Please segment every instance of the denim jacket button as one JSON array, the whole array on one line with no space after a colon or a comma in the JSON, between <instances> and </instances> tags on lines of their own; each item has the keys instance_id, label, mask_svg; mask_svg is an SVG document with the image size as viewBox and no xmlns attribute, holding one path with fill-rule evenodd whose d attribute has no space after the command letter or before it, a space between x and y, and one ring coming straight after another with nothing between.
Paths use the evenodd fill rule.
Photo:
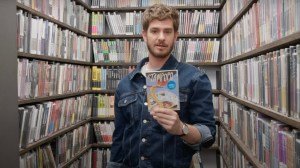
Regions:
<instances>
[{"instance_id":1,"label":"denim jacket button","mask_svg":"<svg viewBox=\"0 0 300 168\"><path fill-rule=\"evenodd\" d=\"M146 102L144 102L144 105L147 106L149 104Z\"/></svg>"},{"instance_id":2,"label":"denim jacket button","mask_svg":"<svg viewBox=\"0 0 300 168\"><path fill-rule=\"evenodd\" d=\"M143 89L147 89L147 86L145 85L144 84Z\"/></svg>"},{"instance_id":3,"label":"denim jacket button","mask_svg":"<svg viewBox=\"0 0 300 168\"><path fill-rule=\"evenodd\" d=\"M148 122L145 118L143 121L144 125L145 124Z\"/></svg>"},{"instance_id":4,"label":"denim jacket button","mask_svg":"<svg viewBox=\"0 0 300 168\"><path fill-rule=\"evenodd\" d=\"M146 139L144 138L142 138L142 142L146 142Z\"/></svg>"},{"instance_id":5,"label":"denim jacket button","mask_svg":"<svg viewBox=\"0 0 300 168\"><path fill-rule=\"evenodd\" d=\"M141 156L141 160L145 160L145 157L143 156Z\"/></svg>"}]
</instances>

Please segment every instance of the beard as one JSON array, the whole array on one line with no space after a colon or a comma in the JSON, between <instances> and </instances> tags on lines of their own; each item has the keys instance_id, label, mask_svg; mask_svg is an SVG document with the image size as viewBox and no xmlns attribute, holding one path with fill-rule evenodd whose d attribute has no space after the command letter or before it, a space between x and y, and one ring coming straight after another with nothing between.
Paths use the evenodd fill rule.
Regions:
<instances>
[{"instance_id":1,"label":"beard","mask_svg":"<svg viewBox=\"0 0 300 168\"><path fill-rule=\"evenodd\" d=\"M165 51L159 52L161 51L155 51L155 47L156 45L152 47L149 43L147 43L147 47L150 54L155 57L158 58L164 58L168 57L171 53L173 49L174 45L174 43ZM166 46L168 45L163 44L159 44L161 45Z\"/></svg>"}]
</instances>

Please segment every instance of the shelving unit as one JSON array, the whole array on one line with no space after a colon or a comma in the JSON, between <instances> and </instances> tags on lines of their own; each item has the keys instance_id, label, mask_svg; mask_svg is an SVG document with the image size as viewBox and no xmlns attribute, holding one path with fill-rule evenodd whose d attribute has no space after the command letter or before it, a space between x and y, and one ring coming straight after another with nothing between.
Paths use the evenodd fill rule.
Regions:
<instances>
[{"instance_id":1,"label":"shelving unit","mask_svg":"<svg viewBox=\"0 0 300 168\"><path fill-rule=\"evenodd\" d=\"M84 32L24 5L20 3L6 0L4 5L0 5L1 19L5 20L3 25L0 29L2 33L1 36L4 39L1 43L0 52L4 57L0 64L1 82L1 92L3 95L0 102L1 108L1 119L2 127L1 132L5 138L0 138L1 149L13 152L7 152L5 160L1 161L0 167L18 167L18 158L16 158L15 153L22 155L44 144L49 143L58 137L87 123L101 121L114 121L114 118L103 118L91 117L69 127L58 131L29 145L24 149L18 149L17 144L18 134L10 132L18 132L17 107L20 106L32 105L44 102L64 99L89 94L114 94L114 90L89 90L72 93L22 100L17 99L16 83L16 78L10 78L10 76L16 76L17 72L16 58L20 58L33 59L45 61L86 66L122 66L120 67L136 66L136 63L110 62L101 62L95 63L91 62L71 60L44 55L31 54L20 52L16 52L15 39L15 26L10 26L15 24L16 13L15 9L21 9L30 13L35 16L42 18L56 24L63 29L67 29L79 35L92 39L141 39L142 35L92 35L88 32ZM282 48L299 43L300 39L300 31L280 39L225 61L219 62L211 62L189 63L196 66L220 68L221 66L252 58ZM275 119L295 128L300 129L300 120L288 117L268 108L262 106L240 98L230 95L224 91L215 89L211 92L216 95L222 95L239 104ZM249 10L253 4L258 2L258 0L250 0L236 15L230 22L219 34L215 34L179 35L179 38L223 38ZM263 167L251 153L239 138L220 121L220 127L225 129L228 134L240 150L255 167ZM144 11L146 7L107 8L92 8L81 0L73 0L78 4L84 7L89 13L94 12L112 12L116 11L121 12ZM218 10L222 9L227 0L224 0L219 6L175 6L180 10ZM72 159L62 166L67 167L91 148L110 148L109 144L91 144L83 149ZM217 145L210 148L218 151ZM228 163L224 157L225 164L229 167ZM2 165L5 161L10 166ZM9 131L5 130L9 127ZM223 157L222 152L219 153Z\"/></svg>"},{"instance_id":2,"label":"shelving unit","mask_svg":"<svg viewBox=\"0 0 300 168\"><path fill-rule=\"evenodd\" d=\"M91 36L87 33L72 27L72 26L66 24L60 21L55 19L40 12L33 9L22 4L18 2L17 3L17 9L21 9L30 13L33 15L38 16L44 19L54 23L63 28L67 29L76 33L76 34L88 37L89 37Z\"/></svg>"},{"instance_id":3,"label":"shelving unit","mask_svg":"<svg viewBox=\"0 0 300 168\"><path fill-rule=\"evenodd\" d=\"M81 0L74 0L76 3L82 6L88 10L90 13L91 11L91 10L90 6Z\"/></svg>"},{"instance_id":4,"label":"shelving unit","mask_svg":"<svg viewBox=\"0 0 300 168\"><path fill-rule=\"evenodd\" d=\"M91 120L92 122L103 121L114 121L114 117L92 117Z\"/></svg>"},{"instance_id":5,"label":"shelving unit","mask_svg":"<svg viewBox=\"0 0 300 168\"><path fill-rule=\"evenodd\" d=\"M19 100L18 102L19 106L24 105L32 104L42 102L56 100L68 98L73 97L75 97L87 94L91 94L93 92L90 90L86 91L80 91L75 93L71 93L59 95L48 96L35 98L36 99L31 99Z\"/></svg>"},{"instance_id":6,"label":"shelving unit","mask_svg":"<svg viewBox=\"0 0 300 168\"><path fill-rule=\"evenodd\" d=\"M222 159L224 164L225 164L226 167L231 167L231 165L229 165L227 158L224 157L227 155L223 154L220 150L218 151L221 158L219 159Z\"/></svg>"},{"instance_id":7,"label":"shelving unit","mask_svg":"<svg viewBox=\"0 0 300 168\"><path fill-rule=\"evenodd\" d=\"M264 45L245 53L239 55L235 57L219 63L221 66L256 57L260 56L260 55L287 47L291 45L299 44L300 40L300 32L296 32L292 34L282 38ZM224 96L230 100L238 103L250 109L252 109L259 113L263 114L270 117L275 120L279 121L299 130L300 128L300 120L290 117L284 115L276 111L258 104L243 99L229 94L224 91L220 90L220 94ZM246 157L254 167L259 167L257 168L264 167L263 163L259 162L257 157L252 155L252 152L248 148L232 130L230 130L221 120L221 126L227 133L236 145L240 150ZM221 36L224 37L237 23L249 10L253 4L258 2L258 0L250 0L238 13L231 21L221 32ZM226 162L226 158L222 159ZM223 156L222 152L221 154L222 158Z\"/></svg>"},{"instance_id":8,"label":"shelving unit","mask_svg":"<svg viewBox=\"0 0 300 168\"><path fill-rule=\"evenodd\" d=\"M95 148L110 148L111 146L111 144L91 144L89 145L81 150L81 151L76 154L73 158L62 165L61 166L62 168L66 168L70 166L72 163L78 159L89 150Z\"/></svg>"},{"instance_id":9,"label":"shelving unit","mask_svg":"<svg viewBox=\"0 0 300 168\"><path fill-rule=\"evenodd\" d=\"M141 7L130 7L128 8L95 8L90 10L93 12L126 12L139 11L143 11L147 8ZM91 39L141 39L143 35L91 35ZM179 34L178 38L192 38L190 39L199 38L220 38L222 34L186 34L188 35ZM216 10L218 11L223 6L225 2L222 2L220 6L205 6L197 7L199 6L193 7L176 7L177 9L184 10ZM97 62L99 63L94 63L94 66L121 66L123 67L134 66L138 65L136 63L110 62ZM217 62L203 62L193 63L189 62L189 64L191 64L195 66L207 67L211 67L219 69L221 63ZM212 91L213 94L218 95L220 94L220 90L214 89ZM218 151L218 146L213 146L209 149L211 150ZM94 93L105 94L103 91L94 91ZM113 94L114 90L112 92L107 94L112 94ZM98 146L92 146L95 147L100 147Z\"/></svg>"},{"instance_id":10,"label":"shelving unit","mask_svg":"<svg viewBox=\"0 0 300 168\"><path fill-rule=\"evenodd\" d=\"M219 68L224 65L252 58L280 48L299 43L300 39L300 32L298 32L280 39L228 60L221 62L211 62L189 63L196 66L213 67ZM222 95L228 98L260 113L264 114L295 128L300 129L300 120L285 116L275 111L262 106L234 96L230 95L223 91L214 89L211 93L218 95ZM62 28L67 29L79 35L92 39L141 39L142 35L91 35L50 17L19 3L16 3L17 9L21 9L39 17L54 23ZM102 62L96 63L64 59L45 55L29 54L27 53L17 52L17 57L20 58L34 59L53 62L72 64L92 67L93 66L118 66L125 67L138 65L135 63L111 62ZM70 93L25 100L18 100L17 103L20 106L30 105L42 102L62 99L89 94L114 94L114 90L87 90L74 93ZM113 121L115 118L100 118L92 117L67 128L62 129L48 137L46 137L30 145L24 149L19 150L19 154L21 155L37 147L50 142L54 139L80 126L90 122L99 121ZM186 35L179 35L179 38L221 38L229 32L233 27L249 10L254 3L257 3L258 0L250 0L247 5L243 7L227 26L218 34L200 34L194 35L190 34ZM262 167L262 166L246 147L233 132L224 126L224 125L221 121L220 124L226 131L233 141L254 166L255 167ZM84 7L89 13L94 12L111 12L116 11L120 12L143 11L147 8L143 7L115 8L92 8L80 0L75 0L76 3ZM226 1L224 0L219 6L189 6L185 7L181 6L176 6L177 9L182 10L221 10ZM104 144L90 144L89 146L83 149L72 159L63 165L62 167L67 167L87 151L92 148L97 148L101 147L109 149L110 145ZM218 150L217 145L210 148ZM5 86L5 88L10 88L15 86ZM13 107L11 111L16 111ZM9 85L16 82L12 81ZM10 91L15 89L9 89Z\"/></svg>"},{"instance_id":11,"label":"shelving unit","mask_svg":"<svg viewBox=\"0 0 300 168\"><path fill-rule=\"evenodd\" d=\"M62 168L66 168L70 165L76 160L78 159L90 149L92 145L88 145L87 147L83 148L80 152L76 154L73 158L62 165L61 166Z\"/></svg>"},{"instance_id":12,"label":"shelving unit","mask_svg":"<svg viewBox=\"0 0 300 168\"><path fill-rule=\"evenodd\" d=\"M91 35L91 38L94 39L139 39L137 38L141 39L143 37L140 35Z\"/></svg>"},{"instance_id":13,"label":"shelving unit","mask_svg":"<svg viewBox=\"0 0 300 168\"><path fill-rule=\"evenodd\" d=\"M242 54L238 56L225 61L223 61L219 64L223 65L232 63L247 59L248 59L259 56L259 55L264 54L268 52L273 51L279 48L283 48L294 44L299 43L300 39L300 32L297 32L282 38L278 40L265 45L253 50L246 53Z\"/></svg>"},{"instance_id":14,"label":"shelving unit","mask_svg":"<svg viewBox=\"0 0 300 168\"><path fill-rule=\"evenodd\" d=\"M115 90L93 90L88 93L99 94L114 94ZM212 92L214 94L221 94L221 92L219 90L215 89L213 89Z\"/></svg>"},{"instance_id":15,"label":"shelving unit","mask_svg":"<svg viewBox=\"0 0 300 168\"><path fill-rule=\"evenodd\" d=\"M251 153L251 152L238 137L223 124L223 122L220 122L221 125L228 134L232 140L240 150L248 159L252 164L254 167L259 168L263 168L263 167L259 162Z\"/></svg>"},{"instance_id":16,"label":"shelving unit","mask_svg":"<svg viewBox=\"0 0 300 168\"><path fill-rule=\"evenodd\" d=\"M240 20L244 14L248 12L248 11L254 3L255 3L259 0L250 0L236 15L226 27L222 30L221 31L221 37L223 37L236 23L236 22ZM226 0L222 1L224 2L223 6L226 2Z\"/></svg>"},{"instance_id":17,"label":"shelving unit","mask_svg":"<svg viewBox=\"0 0 300 168\"><path fill-rule=\"evenodd\" d=\"M142 35L90 35L91 39L141 39L142 37ZM219 34L190 34L186 35L180 34L179 33L178 38L219 38L222 36Z\"/></svg>"},{"instance_id":18,"label":"shelving unit","mask_svg":"<svg viewBox=\"0 0 300 168\"><path fill-rule=\"evenodd\" d=\"M92 90L92 93L97 94L114 94L115 90Z\"/></svg>"},{"instance_id":19,"label":"shelving unit","mask_svg":"<svg viewBox=\"0 0 300 168\"><path fill-rule=\"evenodd\" d=\"M18 58L22 58L33 59L46 61L53 62L63 63L79 65L87 66L91 66L94 64L89 62L83 61L79 61L67 59L54 57L53 56L41 55L26 53L22 52L18 52L18 54L17 52Z\"/></svg>"},{"instance_id":20,"label":"shelving unit","mask_svg":"<svg viewBox=\"0 0 300 168\"><path fill-rule=\"evenodd\" d=\"M90 118L79 122L66 128L64 128L58 131L43 138L35 142L30 144L25 148L20 150L19 153L20 155L24 154L29 151L43 144L49 143L50 142L54 139L64 134L81 126L92 121L92 118Z\"/></svg>"},{"instance_id":21,"label":"shelving unit","mask_svg":"<svg viewBox=\"0 0 300 168\"><path fill-rule=\"evenodd\" d=\"M111 144L106 144L104 143L98 144L95 143L90 146L93 148L110 148L111 146Z\"/></svg>"},{"instance_id":22,"label":"shelving unit","mask_svg":"<svg viewBox=\"0 0 300 168\"><path fill-rule=\"evenodd\" d=\"M216 89L213 89L212 92L212 94L220 94L220 91Z\"/></svg>"},{"instance_id":23,"label":"shelving unit","mask_svg":"<svg viewBox=\"0 0 300 168\"><path fill-rule=\"evenodd\" d=\"M106 62L90 63L94 66L123 66L121 67L135 66L138 64L136 63L132 63L120 62L116 62L110 61L112 62ZM220 63L216 62L198 62L200 63L192 62L187 62L190 64L195 66L210 67L214 67L218 68L220 67Z\"/></svg>"},{"instance_id":24,"label":"shelving unit","mask_svg":"<svg viewBox=\"0 0 300 168\"><path fill-rule=\"evenodd\" d=\"M136 63L119 62L115 62L111 61L109 62L101 62L93 63L93 66L118 66L122 65L122 67L136 66L138 64Z\"/></svg>"},{"instance_id":25,"label":"shelving unit","mask_svg":"<svg viewBox=\"0 0 300 168\"><path fill-rule=\"evenodd\" d=\"M103 11L108 12L112 12L117 10L118 11L124 12L127 11L143 11L148 7L126 7L124 8L90 8L91 11L96 12L101 11L101 12ZM176 9L181 10L216 10L220 9L220 5L218 6L175 6Z\"/></svg>"},{"instance_id":26,"label":"shelving unit","mask_svg":"<svg viewBox=\"0 0 300 168\"><path fill-rule=\"evenodd\" d=\"M29 144L24 148L19 150L19 154L20 156L32 150L35 150L36 148L45 144L49 144L59 137L92 121L92 118L88 118L80 121L72 125L68 126L42 138L34 142ZM20 9L29 13L33 15L53 23L56 24L63 29L66 29L77 34L89 38L91 37L88 33L73 27L51 17L33 9L22 4L17 2L14 7L16 9ZM52 101L81 96L94 93L90 90L82 90L82 91L66 93L64 94L49 96L39 97L32 99L26 99L18 100L17 102L20 107L29 105L33 105L38 103L42 103L48 101ZM17 57L20 58L39 60L50 62L62 63L63 64L78 65L90 67L94 64L93 63L85 61L72 60L68 59L60 58L52 56L44 55L33 54L21 52L17 52ZM78 153L70 160L62 165L62 167L67 167L89 149L91 145L87 146L89 147L84 148ZM87 7L87 5L80 0L76 0L76 3ZM18 115L17 111L15 114ZM12 167L17 167L16 165Z\"/></svg>"},{"instance_id":27,"label":"shelving unit","mask_svg":"<svg viewBox=\"0 0 300 168\"><path fill-rule=\"evenodd\" d=\"M250 108L256 111L264 114L270 117L294 127L300 129L300 121L296 119L289 117L288 117L273 110L256 104L243 99L232 96L223 91L221 91L221 94L230 99L234 101L234 102L238 102L238 103Z\"/></svg>"}]
</instances>

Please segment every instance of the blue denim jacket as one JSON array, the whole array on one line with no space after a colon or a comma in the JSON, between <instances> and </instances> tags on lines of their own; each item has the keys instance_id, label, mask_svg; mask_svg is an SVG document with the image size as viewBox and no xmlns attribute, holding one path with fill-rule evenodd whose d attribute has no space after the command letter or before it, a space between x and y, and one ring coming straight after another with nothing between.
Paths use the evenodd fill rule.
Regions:
<instances>
[{"instance_id":1,"label":"blue denim jacket","mask_svg":"<svg viewBox=\"0 0 300 168\"><path fill-rule=\"evenodd\" d=\"M186 123L195 125L201 133L202 138L198 145L190 145L185 142L178 136L170 134L154 120L147 108L145 78L141 73L141 67L148 61L148 57L142 60L134 71L122 79L118 86L115 95L115 130L113 134L113 143L111 149L111 157L107 167L112 168L124 168L128 167L133 168L139 167L158 168L185 168L189 168L193 154L202 147L208 147L212 145L215 139L215 124L210 81L206 75L202 73L195 67L191 65L178 62L172 55L161 69L177 69L179 73L180 107L179 116L182 121Z\"/></svg>"}]
</instances>

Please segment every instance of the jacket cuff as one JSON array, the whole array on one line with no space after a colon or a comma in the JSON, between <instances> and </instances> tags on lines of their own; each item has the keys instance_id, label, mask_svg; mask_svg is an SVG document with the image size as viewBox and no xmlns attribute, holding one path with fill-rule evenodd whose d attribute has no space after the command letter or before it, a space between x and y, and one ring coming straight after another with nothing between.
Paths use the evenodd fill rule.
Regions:
<instances>
[{"instance_id":1,"label":"jacket cuff","mask_svg":"<svg viewBox=\"0 0 300 168\"><path fill-rule=\"evenodd\" d=\"M211 145L207 145L205 144L213 139L213 138L211 134L211 132L209 128L207 126L199 124L194 124L196 125L192 125L196 127L201 135L201 141L200 139L199 143L195 144L190 144L185 141L182 141L187 145L191 147L191 148L195 150L199 150L202 145L205 147Z\"/></svg>"},{"instance_id":2,"label":"jacket cuff","mask_svg":"<svg viewBox=\"0 0 300 168\"><path fill-rule=\"evenodd\" d=\"M195 125L194 125L198 130L200 132L201 136L202 137L200 142L201 144L206 142L212 139L214 137L212 137L210 129L206 126L205 125L197 124Z\"/></svg>"}]
</instances>

